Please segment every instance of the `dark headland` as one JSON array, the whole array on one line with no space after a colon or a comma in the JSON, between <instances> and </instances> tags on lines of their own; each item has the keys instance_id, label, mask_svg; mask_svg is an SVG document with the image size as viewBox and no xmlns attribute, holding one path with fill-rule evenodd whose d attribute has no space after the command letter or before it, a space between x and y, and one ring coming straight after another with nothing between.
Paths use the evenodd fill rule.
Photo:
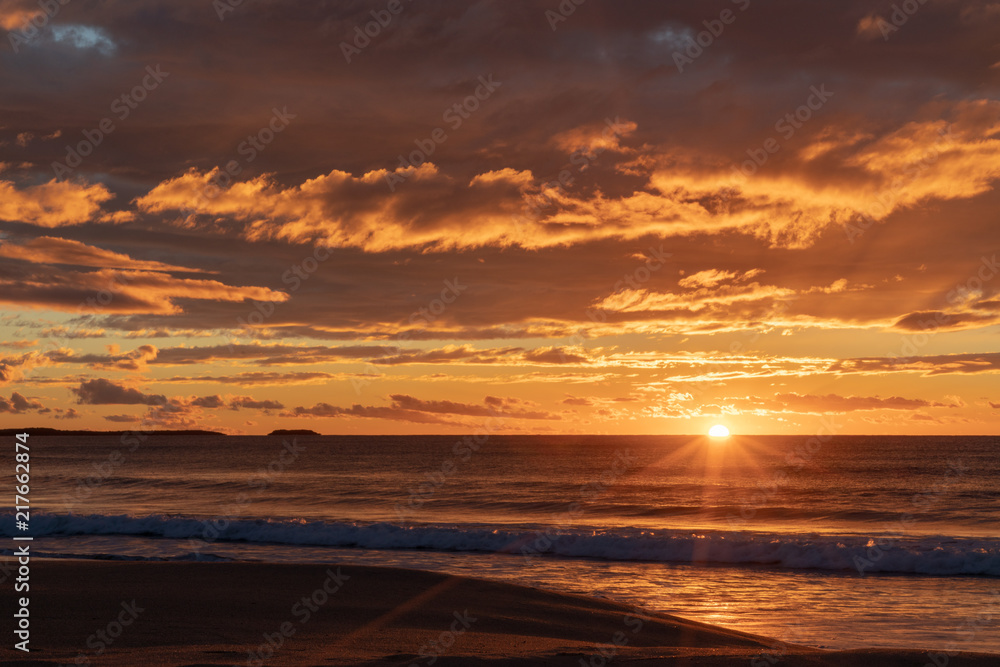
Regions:
<instances>
[{"instance_id":1,"label":"dark headland","mask_svg":"<svg viewBox=\"0 0 1000 667\"><path fill-rule=\"evenodd\" d=\"M7 436L26 433L33 436L117 436L141 432L148 435L169 436L212 435L227 435L224 433L207 430L147 430L141 429L101 431L91 430L66 430L50 428L35 428L13 429L0 429L0 436Z\"/></svg>"}]
</instances>

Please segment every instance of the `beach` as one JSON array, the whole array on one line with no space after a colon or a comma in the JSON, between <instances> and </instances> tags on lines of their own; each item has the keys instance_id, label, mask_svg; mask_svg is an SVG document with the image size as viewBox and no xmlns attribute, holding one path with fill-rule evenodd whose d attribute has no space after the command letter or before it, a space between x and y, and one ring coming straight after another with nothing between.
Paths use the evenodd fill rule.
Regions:
<instances>
[{"instance_id":1,"label":"beach","mask_svg":"<svg viewBox=\"0 0 1000 667\"><path fill-rule=\"evenodd\" d=\"M1000 667L1000 410L1000 0L621 2L542 0L296 2L291 0L0 0L0 444L6 500L0 510L0 597L6 605L0 666L521 666Z\"/></svg>"},{"instance_id":2,"label":"beach","mask_svg":"<svg viewBox=\"0 0 1000 667\"><path fill-rule=\"evenodd\" d=\"M122 562L44 559L33 562L31 597L32 650L29 661L6 646L1 664L190 665L601 665L613 660L615 664L709 666L742 665L922 667L931 662L926 649L830 652L793 645L604 600L470 578L404 569L328 564ZM944 657L948 665L997 665L1000 655L960 654ZM14 591L4 586L5 610L14 607Z\"/></svg>"}]
</instances>

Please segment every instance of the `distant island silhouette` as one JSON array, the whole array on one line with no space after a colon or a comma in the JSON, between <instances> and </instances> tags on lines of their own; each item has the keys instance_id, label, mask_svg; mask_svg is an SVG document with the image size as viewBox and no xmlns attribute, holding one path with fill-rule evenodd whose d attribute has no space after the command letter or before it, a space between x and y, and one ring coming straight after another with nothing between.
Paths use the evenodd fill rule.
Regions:
<instances>
[{"instance_id":1,"label":"distant island silhouette","mask_svg":"<svg viewBox=\"0 0 1000 667\"><path fill-rule=\"evenodd\" d=\"M31 427L29 428L14 429L8 428L0 429L0 436L9 436L24 433L34 436L118 436L137 433L143 433L147 435L170 436L213 435L224 436L229 434L216 431L196 429L180 430L146 430L140 429L100 431L96 430L66 430L51 428ZM323 435L315 431L307 429L279 429L269 432L267 436Z\"/></svg>"},{"instance_id":2,"label":"distant island silhouette","mask_svg":"<svg viewBox=\"0 0 1000 667\"><path fill-rule=\"evenodd\" d=\"M216 435L223 436L228 434L207 430L143 430L139 429L99 431L93 430L65 430L50 428L34 428L8 429L0 429L0 436L8 436L23 433L35 436L45 435L56 436L113 436L131 434L142 432L147 435L187 436L194 435Z\"/></svg>"}]
</instances>

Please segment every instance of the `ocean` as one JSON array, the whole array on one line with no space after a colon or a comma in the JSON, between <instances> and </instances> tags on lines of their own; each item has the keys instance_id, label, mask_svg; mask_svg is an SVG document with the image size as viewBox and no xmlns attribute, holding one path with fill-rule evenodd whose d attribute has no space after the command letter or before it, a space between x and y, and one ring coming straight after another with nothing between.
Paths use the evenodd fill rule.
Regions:
<instances>
[{"instance_id":1,"label":"ocean","mask_svg":"<svg viewBox=\"0 0 1000 667\"><path fill-rule=\"evenodd\" d=\"M357 563L433 570L597 596L787 641L827 648L896 647L1000 652L1000 437L734 436L722 442L695 436L500 436L480 433L475 436L111 436L31 436L31 533L33 555L63 558ZM20 536L10 511L0 514L0 533Z\"/></svg>"}]
</instances>

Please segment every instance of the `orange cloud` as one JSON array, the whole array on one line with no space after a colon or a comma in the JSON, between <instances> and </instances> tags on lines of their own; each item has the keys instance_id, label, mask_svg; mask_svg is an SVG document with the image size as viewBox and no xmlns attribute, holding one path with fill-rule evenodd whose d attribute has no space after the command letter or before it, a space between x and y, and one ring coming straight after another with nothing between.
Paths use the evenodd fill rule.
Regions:
<instances>
[{"instance_id":1,"label":"orange cloud","mask_svg":"<svg viewBox=\"0 0 1000 667\"><path fill-rule=\"evenodd\" d=\"M114 197L104 185L98 184L88 186L68 181L60 182L53 179L47 183L31 186L19 191L11 181L0 181L0 220L21 222L49 228L81 224L98 218L103 203ZM112 223L120 220L109 219Z\"/></svg>"},{"instance_id":2,"label":"orange cloud","mask_svg":"<svg viewBox=\"0 0 1000 667\"><path fill-rule=\"evenodd\" d=\"M911 399L895 396L887 398L860 396L841 396L836 394L818 395L802 395L795 393L782 393L768 399L748 399L747 404L754 409L762 409L774 412L788 412L822 414L827 413L842 413L854 411L887 410L910 410L935 407L953 408L960 407L953 403L945 403L929 401L922 399Z\"/></svg>"},{"instance_id":3,"label":"orange cloud","mask_svg":"<svg viewBox=\"0 0 1000 667\"><path fill-rule=\"evenodd\" d=\"M251 240L282 239L297 243L318 242L379 252L403 248L446 249L517 245L534 249L612 238L633 239L652 234L661 237L736 231L766 240L776 247L807 248L826 228L857 223L861 219L877 221L918 202L969 198L987 191L1000 176L1000 139L995 138L998 126L985 120L1000 113L1000 101L960 101L945 111L950 120L912 121L879 136L827 127L819 132L818 144L799 154L785 153L783 164L767 164L748 177L736 169L740 160L695 149L650 146L642 175L646 186L612 197L585 187L553 188L535 181L531 171L506 168L481 173L462 183L428 162L415 169L404 187L390 193L380 169L357 176L338 170L286 188L265 176L219 188L213 184L222 173L191 171L157 185L136 203L145 213L183 212L182 225L213 230L221 216L242 223L242 235ZM575 129L556 141L564 148L591 141ZM803 173L803 168L822 162L821 168L838 176L819 179ZM545 203L539 208L525 203L542 193ZM446 208L436 203L441 197L450 201Z\"/></svg>"},{"instance_id":4,"label":"orange cloud","mask_svg":"<svg viewBox=\"0 0 1000 667\"><path fill-rule=\"evenodd\" d=\"M428 401L405 395L392 395L392 406L364 406L356 403L349 408L343 408L325 403L319 403L309 408L300 406L280 415L284 417L318 417L323 418L340 417L367 418L438 424L460 424L460 422L444 419L438 415L448 415L482 417L501 419L560 420L561 416L541 411L524 410L517 406L523 402L516 399L507 399L487 396L483 405L467 404L444 400Z\"/></svg>"},{"instance_id":5,"label":"orange cloud","mask_svg":"<svg viewBox=\"0 0 1000 667\"><path fill-rule=\"evenodd\" d=\"M58 264L106 268L115 268L142 271L176 271L204 273L202 269L194 269L166 264L160 262L135 260L126 255L88 245L81 242L57 237L42 236L20 245L8 243L0 246L0 257L20 259L40 264Z\"/></svg>"},{"instance_id":6,"label":"orange cloud","mask_svg":"<svg viewBox=\"0 0 1000 667\"><path fill-rule=\"evenodd\" d=\"M0 279L0 302L33 308L45 308L73 312L84 310L120 313L148 313L173 314L183 312L174 300L183 299L238 302L249 300L283 302L290 298L287 293L261 287L247 286L232 286L213 280L177 278L167 274L148 271L119 271L104 269L91 272L66 271L61 273L39 272L20 279ZM112 296L101 301L95 300L103 294Z\"/></svg>"},{"instance_id":7,"label":"orange cloud","mask_svg":"<svg viewBox=\"0 0 1000 667\"><path fill-rule=\"evenodd\" d=\"M968 374L1000 371L1000 353L962 353L905 357L877 357L855 358L836 361L827 368L828 372L847 373L880 374L891 372L917 372L928 376L946 374Z\"/></svg>"}]
</instances>

